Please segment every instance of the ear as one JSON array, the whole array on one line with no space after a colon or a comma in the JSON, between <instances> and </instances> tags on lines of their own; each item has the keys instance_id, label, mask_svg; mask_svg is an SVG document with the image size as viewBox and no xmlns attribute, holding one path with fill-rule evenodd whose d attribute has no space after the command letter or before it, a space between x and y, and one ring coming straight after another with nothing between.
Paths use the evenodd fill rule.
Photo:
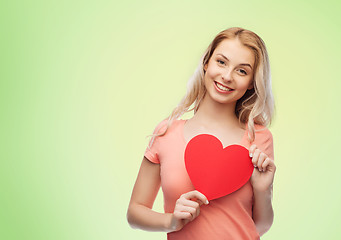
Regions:
<instances>
[{"instance_id":1,"label":"ear","mask_svg":"<svg viewBox=\"0 0 341 240\"><path fill-rule=\"evenodd\" d=\"M204 70L207 71L208 64L206 63L204 66Z\"/></svg>"}]
</instances>

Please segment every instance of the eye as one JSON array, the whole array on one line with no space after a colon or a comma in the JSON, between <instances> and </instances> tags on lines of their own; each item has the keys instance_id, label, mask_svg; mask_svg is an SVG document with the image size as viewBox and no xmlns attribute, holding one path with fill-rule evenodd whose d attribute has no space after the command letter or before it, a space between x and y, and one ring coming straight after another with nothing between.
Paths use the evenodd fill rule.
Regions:
<instances>
[{"instance_id":1,"label":"eye","mask_svg":"<svg viewBox=\"0 0 341 240\"><path fill-rule=\"evenodd\" d=\"M243 75L247 75L247 72L245 70L241 69L239 69L239 72L243 74Z\"/></svg>"},{"instance_id":2,"label":"eye","mask_svg":"<svg viewBox=\"0 0 341 240\"><path fill-rule=\"evenodd\" d=\"M217 62L222 65L225 65L225 62L219 59L218 58Z\"/></svg>"}]
</instances>

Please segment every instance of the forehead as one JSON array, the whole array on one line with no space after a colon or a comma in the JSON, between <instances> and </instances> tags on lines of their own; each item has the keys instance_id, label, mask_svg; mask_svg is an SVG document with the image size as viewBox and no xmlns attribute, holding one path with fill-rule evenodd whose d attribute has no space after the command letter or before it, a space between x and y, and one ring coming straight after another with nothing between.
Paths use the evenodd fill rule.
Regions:
<instances>
[{"instance_id":1,"label":"forehead","mask_svg":"<svg viewBox=\"0 0 341 240\"><path fill-rule=\"evenodd\" d=\"M234 62L237 64L244 63L248 63L252 66L254 65L255 57L253 51L249 48L245 46L236 38L237 39L226 39L221 42L216 48L214 51L213 55L222 54L230 60L228 61Z\"/></svg>"}]
</instances>

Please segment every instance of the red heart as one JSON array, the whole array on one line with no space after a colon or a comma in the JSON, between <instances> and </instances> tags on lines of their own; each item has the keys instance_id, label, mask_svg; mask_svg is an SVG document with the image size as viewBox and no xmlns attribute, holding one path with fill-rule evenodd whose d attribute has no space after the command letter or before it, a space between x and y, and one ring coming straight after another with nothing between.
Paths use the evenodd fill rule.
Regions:
<instances>
[{"instance_id":1,"label":"red heart","mask_svg":"<svg viewBox=\"0 0 341 240\"><path fill-rule=\"evenodd\" d=\"M196 190L202 193L210 200L225 196L237 190L247 182L251 176L254 168L250 157L248 149L240 145L231 145L224 148L220 140L213 136L208 134L200 134L191 139L188 143L185 150L185 163L188 174Z\"/></svg>"}]
</instances>

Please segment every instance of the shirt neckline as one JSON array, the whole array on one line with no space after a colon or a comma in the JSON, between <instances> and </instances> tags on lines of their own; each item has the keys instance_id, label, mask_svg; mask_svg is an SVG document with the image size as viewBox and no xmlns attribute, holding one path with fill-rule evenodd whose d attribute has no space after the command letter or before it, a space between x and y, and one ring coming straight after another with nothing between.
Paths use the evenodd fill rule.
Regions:
<instances>
[{"instance_id":1,"label":"shirt neckline","mask_svg":"<svg viewBox=\"0 0 341 240\"><path fill-rule=\"evenodd\" d=\"M180 130L182 140L185 145L186 147L187 145L190 140L189 139L188 143L184 136L184 127L188 119L181 119L182 122L181 131ZM247 135L247 124L244 125L246 125L245 128L244 133L241 139L238 143L234 143L226 146L223 148L225 148L232 145L237 145L235 144L243 146L243 144L242 144L244 140ZM208 134L213 136L215 137L222 143L219 138L211 134ZM195 136L201 135L199 134Z\"/></svg>"}]
</instances>

